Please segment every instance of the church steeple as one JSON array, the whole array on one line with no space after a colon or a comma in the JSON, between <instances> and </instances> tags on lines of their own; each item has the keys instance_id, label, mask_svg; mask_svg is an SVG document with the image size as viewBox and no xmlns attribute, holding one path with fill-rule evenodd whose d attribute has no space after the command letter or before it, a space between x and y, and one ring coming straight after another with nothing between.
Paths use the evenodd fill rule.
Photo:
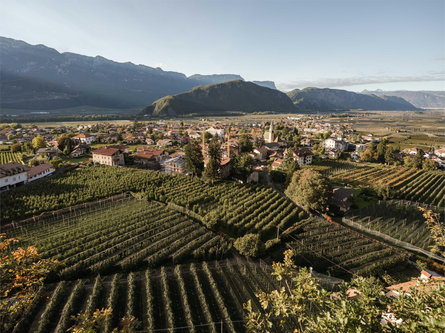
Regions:
<instances>
[{"instance_id":1,"label":"church steeple","mask_svg":"<svg viewBox=\"0 0 445 333\"><path fill-rule=\"evenodd\" d=\"M268 136L268 141L269 143L274 142L273 126L273 120L270 124L270 126Z\"/></svg>"}]
</instances>

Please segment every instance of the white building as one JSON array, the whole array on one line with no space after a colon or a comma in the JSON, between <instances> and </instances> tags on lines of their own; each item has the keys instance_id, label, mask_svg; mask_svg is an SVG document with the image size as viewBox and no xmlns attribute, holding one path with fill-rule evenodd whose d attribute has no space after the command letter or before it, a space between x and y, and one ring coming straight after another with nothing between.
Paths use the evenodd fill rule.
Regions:
<instances>
[{"instance_id":1,"label":"white building","mask_svg":"<svg viewBox=\"0 0 445 333\"><path fill-rule=\"evenodd\" d=\"M213 136L223 137L225 132L224 128L222 127L217 126L213 126L208 129L205 131L211 134Z\"/></svg>"},{"instance_id":2,"label":"white building","mask_svg":"<svg viewBox=\"0 0 445 333\"><path fill-rule=\"evenodd\" d=\"M0 166L0 190L6 190L19 185L25 184L27 181L27 172L30 168L26 166L16 162L11 162L1 165Z\"/></svg>"},{"instance_id":3,"label":"white building","mask_svg":"<svg viewBox=\"0 0 445 333\"><path fill-rule=\"evenodd\" d=\"M48 164L43 164L32 167L27 166L16 162L12 162L0 166L0 190L7 190L14 187L28 183L52 174L55 170Z\"/></svg>"},{"instance_id":4,"label":"white building","mask_svg":"<svg viewBox=\"0 0 445 333\"><path fill-rule=\"evenodd\" d=\"M336 140L331 138L327 138L329 139L324 140L322 144L323 147L328 150L334 150L345 151L347 148L347 142L340 140Z\"/></svg>"},{"instance_id":5,"label":"white building","mask_svg":"<svg viewBox=\"0 0 445 333\"><path fill-rule=\"evenodd\" d=\"M80 133L82 134L80 134L76 136L72 137L72 139L78 141L82 143L91 144L95 141L95 136L88 134Z\"/></svg>"}]
</instances>

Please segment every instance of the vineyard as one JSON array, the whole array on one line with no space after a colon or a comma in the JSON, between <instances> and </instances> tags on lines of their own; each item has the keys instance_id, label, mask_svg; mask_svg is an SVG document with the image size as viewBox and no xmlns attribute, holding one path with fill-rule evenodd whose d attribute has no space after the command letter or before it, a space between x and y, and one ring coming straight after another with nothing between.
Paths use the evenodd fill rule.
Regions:
<instances>
[{"instance_id":1,"label":"vineyard","mask_svg":"<svg viewBox=\"0 0 445 333\"><path fill-rule=\"evenodd\" d=\"M67 213L28 222L22 226L8 232L8 236L21 237L24 245L31 244L36 246L43 257L59 260L63 265L59 274L64 278L74 278L88 274L108 273L112 271L126 271L140 266L155 267L166 262L180 263L187 259L210 259L224 257L230 248L230 244L220 236L208 231L203 225L176 211L167 208L164 204L152 202L140 201L130 198L123 198L119 200L111 200L96 204L83 209L79 208Z\"/></svg>"},{"instance_id":2,"label":"vineyard","mask_svg":"<svg viewBox=\"0 0 445 333\"><path fill-rule=\"evenodd\" d=\"M391 237L411 244L418 247L428 250L433 243L430 232L425 223L425 219L422 215L422 212L418 210L417 206L403 201L381 201L370 206L354 211L346 216L345 219L357 223L367 229L373 230L391 236ZM442 209L442 220L445 215Z\"/></svg>"},{"instance_id":3,"label":"vineyard","mask_svg":"<svg viewBox=\"0 0 445 333\"><path fill-rule=\"evenodd\" d=\"M237 257L231 260L215 261L172 266L126 274L119 273L103 277L97 276L92 279L80 279L72 281L64 281L42 287L33 303L27 310L15 327L9 330L15 333L28 332L44 333L49 332L65 332L73 323L71 316L85 312L92 313L96 308L112 307L112 313L107 323L105 332L109 332L118 325L120 318L134 316L141 324L140 328L147 332L157 329L172 332L169 328L175 328L174 332L244 332L243 305L251 298L254 309L258 310L260 306L255 296L257 290L270 291L280 287L279 282L272 277L267 266ZM287 331L293 331L293 326Z\"/></svg>"},{"instance_id":4,"label":"vineyard","mask_svg":"<svg viewBox=\"0 0 445 333\"><path fill-rule=\"evenodd\" d=\"M298 229L286 236L289 246L297 250L299 254L299 260L298 264L305 265L309 264L318 271L325 271L335 276L344 276L377 274L382 271L398 264L406 259L406 253L365 237L346 228L320 219L315 220L308 219L300 224Z\"/></svg>"},{"instance_id":5,"label":"vineyard","mask_svg":"<svg viewBox=\"0 0 445 333\"><path fill-rule=\"evenodd\" d=\"M11 162L15 162L22 163L22 154L18 152L15 152L4 151L0 152L0 164L2 165Z\"/></svg>"},{"instance_id":6,"label":"vineyard","mask_svg":"<svg viewBox=\"0 0 445 333\"><path fill-rule=\"evenodd\" d=\"M392 187L396 189L398 198L413 201L434 205L440 207L445 207L445 173L441 171L430 172L401 167L384 167L362 166L355 169L350 169L332 173L331 177L333 181L339 184L360 186L358 185L371 185L378 184Z\"/></svg>"},{"instance_id":7,"label":"vineyard","mask_svg":"<svg viewBox=\"0 0 445 333\"><path fill-rule=\"evenodd\" d=\"M48 180L37 186L31 184L23 188L17 188L1 196L1 216L3 223L20 218L103 198L128 191L143 192L146 198L166 203L172 203L180 206L202 217L202 222L211 228L225 233L232 237L238 237L248 233L259 233L264 241L273 238L278 227L282 230L307 217L306 213L295 206L291 201L286 199L269 187L253 185L246 185L229 182L222 182L212 185L197 178L184 175L168 175L153 171L123 168L91 167L85 167Z\"/></svg>"}]
</instances>

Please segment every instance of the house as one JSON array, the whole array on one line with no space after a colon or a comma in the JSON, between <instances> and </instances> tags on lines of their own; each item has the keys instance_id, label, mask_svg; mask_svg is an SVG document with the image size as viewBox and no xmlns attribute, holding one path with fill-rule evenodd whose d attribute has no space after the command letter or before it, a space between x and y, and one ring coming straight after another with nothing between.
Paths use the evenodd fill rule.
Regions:
<instances>
[{"instance_id":1,"label":"house","mask_svg":"<svg viewBox=\"0 0 445 333\"><path fill-rule=\"evenodd\" d=\"M355 152L358 153L363 152L367 149L367 145L365 144L355 144Z\"/></svg>"},{"instance_id":2,"label":"house","mask_svg":"<svg viewBox=\"0 0 445 333\"><path fill-rule=\"evenodd\" d=\"M408 292L412 289L418 289L427 290L431 287L436 285L439 283L445 283L445 277L441 276L434 272L430 272L426 270L422 270L419 277L416 279L387 287L388 292L386 294L387 297L398 297L401 291Z\"/></svg>"},{"instance_id":3,"label":"house","mask_svg":"<svg viewBox=\"0 0 445 333\"><path fill-rule=\"evenodd\" d=\"M208 129L205 131L211 134L213 136L223 137L225 132L224 128L219 126L213 126Z\"/></svg>"},{"instance_id":4,"label":"house","mask_svg":"<svg viewBox=\"0 0 445 333\"><path fill-rule=\"evenodd\" d=\"M49 159L51 159L57 156L58 156L59 151L58 148L52 147L47 147L45 148L39 148L36 153L38 155L42 157L46 157Z\"/></svg>"},{"instance_id":5,"label":"house","mask_svg":"<svg viewBox=\"0 0 445 333\"><path fill-rule=\"evenodd\" d=\"M185 163L184 156L182 155L178 155L176 156L168 159L164 161L162 165L163 169L164 172L169 174L178 173L186 173Z\"/></svg>"},{"instance_id":6,"label":"house","mask_svg":"<svg viewBox=\"0 0 445 333\"><path fill-rule=\"evenodd\" d=\"M70 154L70 157L73 158L77 158L82 156L88 153L90 149L90 147L86 144L80 143L82 144L77 145Z\"/></svg>"},{"instance_id":7,"label":"house","mask_svg":"<svg viewBox=\"0 0 445 333\"><path fill-rule=\"evenodd\" d=\"M329 201L329 204L336 207L340 209L340 211L345 212L349 210L353 203L353 200L354 190L345 188L334 188L332 197Z\"/></svg>"},{"instance_id":8,"label":"house","mask_svg":"<svg viewBox=\"0 0 445 333\"><path fill-rule=\"evenodd\" d=\"M30 168L27 172L27 182L31 182L50 175L54 173L55 169L49 164L41 164Z\"/></svg>"},{"instance_id":9,"label":"house","mask_svg":"<svg viewBox=\"0 0 445 333\"><path fill-rule=\"evenodd\" d=\"M280 158L276 159L272 164L272 170L276 170L281 168L284 160Z\"/></svg>"},{"instance_id":10,"label":"house","mask_svg":"<svg viewBox=\"0 0 445 333\"><path fill-rule=\"evenodd\" d=\"M11 162L1 165L0 166L0 190L7 190L11 188L27 183L27 173L30 168L22 164L15 162Z\"/></svg>"},{"instance_id":11,"label":"house","mask_svg":"<svg viewBox=\"0 0 445 333\"><path fill-rule=\"evenodd\" d=\"M305 138L301 140L301 145L303 146L312 147L313 145L313 141L312 143L311 139L307 138Z\"/></svg>"},{"instance_id":12,"label":"house","mask_svg":"<svg viewBox=\"0 0 445 333\"><path fill-rule=\"evenodd\" d=\"M335 150L343 151L347 150L347 142L346 142L342 140L336 140L331 138L327 138L329 139L324 140L322 144L323 147L328 150Z\"/></svg>"},{"instance_id":13,"label":"house","mask_svg":"<svg viewBox=\"0 0 445 333\"><path fill-rule=\"evenodd\" d=\"M294 158L298 163L299 166L308 165L312 164L312 159L313 153L308 149L296 149L294 152Z\"/></svg>"},{"instance_id":14,"label":"house","mask_svg":"<svg viewBox=\"0 0 445 333\"><path fill-rule=\"evenodd\" d=\"M439 156L437 157L445 158L445 147L438 149L435 150L435 155Z\"/></svg>"},{"instance_id":15,"label":"house","mask_svg":"<svg viewBox=\"0 0 445 333\"><path fill-rule=\"evenodd\" d=\"M142 150L137 152L134 156L134 160L135 164L139 165L146 168L153 170L159 170L160 168L160 164L156 157L152 152Z\"/></svg>"},{"instance_id":16,"label":"house","mask_svg":"<svg viewBox=\"0 0 445 333\"><path fill-rule=\"evenodd\" d=\"M254 155L255 155L255 159L260 160L266 160L268 155L268 149L264 146L263 146L259 148L255 148L253 151Z\"/></svg>"},{"instance_id":17,"label":"house","mask_svg":"<svg viewBox=\"0 0 445 333\"><path fill-rule=\"evenodd\" d=\"M156 149L149 147L142 147L142 146L137 148L137 154L141 152L143 152L151 154L155 159L158 163L160 163L167 159L169 156L168 152L163 149Z\"/></svg>"},{"instance_id":18,"label":"house","mask_svg":"<svg viewBox=\"0 0 445 333\"><path fill-rule=\"evenodd\" d=\"M173 144L172 140L168 139L161 139L157 141L157 146L161 147L165 147L172 146Z\"/></svg>"},{"instance_id":19,"label":"house","mask_svg":"<svg viewBox=\"0 0 445 333\"><path fill-rule=\"evenodd\" d=\"M153 140L150 138L146 138L145 141L147 145L154 145L155 144L154 140Z\"/></svg>"},{"instance_id":20,"label":"house","mask_svg":"<svg viewBox=\"0 0 445 333\"><path fill-rule=\"evenodd\" d=\"M95 136L91 135L87 133L82 133L76 136L72 137L72 140L82 143L88 144L88 145L92 144L95 140Z\"/></svg>"},{"instance_id":21,"label":"house","mask_svg":"<svg viewBox=\"0 0 445 333\"><path fill-rule=\"evenodd\" d=\"M415 146L414 148L406 148L402 150L402 153L406 155L409 155L413 156L417 154L418 152L418 150Z\"/></svg>"},{"instance_id":22,"label":"house","mask_svg":"<svg viewBox=\"0 0 445 333\"><path fill-rule=\"evenodd\" d=\"M116 148L109 148L105 147L107 148L102 148L95 150L92 152L93 158L93 163L97 163L102 165L117 166L115 165L124 166L125 164L124 155L122 151L120 149Z\"/></svg>"}]
</instances>

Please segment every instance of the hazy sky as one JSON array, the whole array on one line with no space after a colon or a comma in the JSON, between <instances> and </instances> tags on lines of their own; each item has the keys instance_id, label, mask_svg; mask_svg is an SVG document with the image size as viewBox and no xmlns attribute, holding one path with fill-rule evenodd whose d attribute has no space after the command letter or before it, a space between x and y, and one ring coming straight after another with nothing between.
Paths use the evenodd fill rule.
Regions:
<instances>
[{"instance_id":1,"label":"hazy sky","mask_svg":"<svg viewBox=\"0 0 445 333\"><path fill-rule=\"evenodd\" d=\"M138 1L92 0L78 1L70 0L0 0L0 35L25 41L31 44L44 44L61 52L67 51L93 56L100 55L116 61L137 63L187 74L237 73L249 80L273 80L283 90L309 86L343 88L351 90L374 89L424 89L445 90L445 0L350 0L270 1L238 0L201 1L185 0Z\"/></svg>"}]
</instances>

